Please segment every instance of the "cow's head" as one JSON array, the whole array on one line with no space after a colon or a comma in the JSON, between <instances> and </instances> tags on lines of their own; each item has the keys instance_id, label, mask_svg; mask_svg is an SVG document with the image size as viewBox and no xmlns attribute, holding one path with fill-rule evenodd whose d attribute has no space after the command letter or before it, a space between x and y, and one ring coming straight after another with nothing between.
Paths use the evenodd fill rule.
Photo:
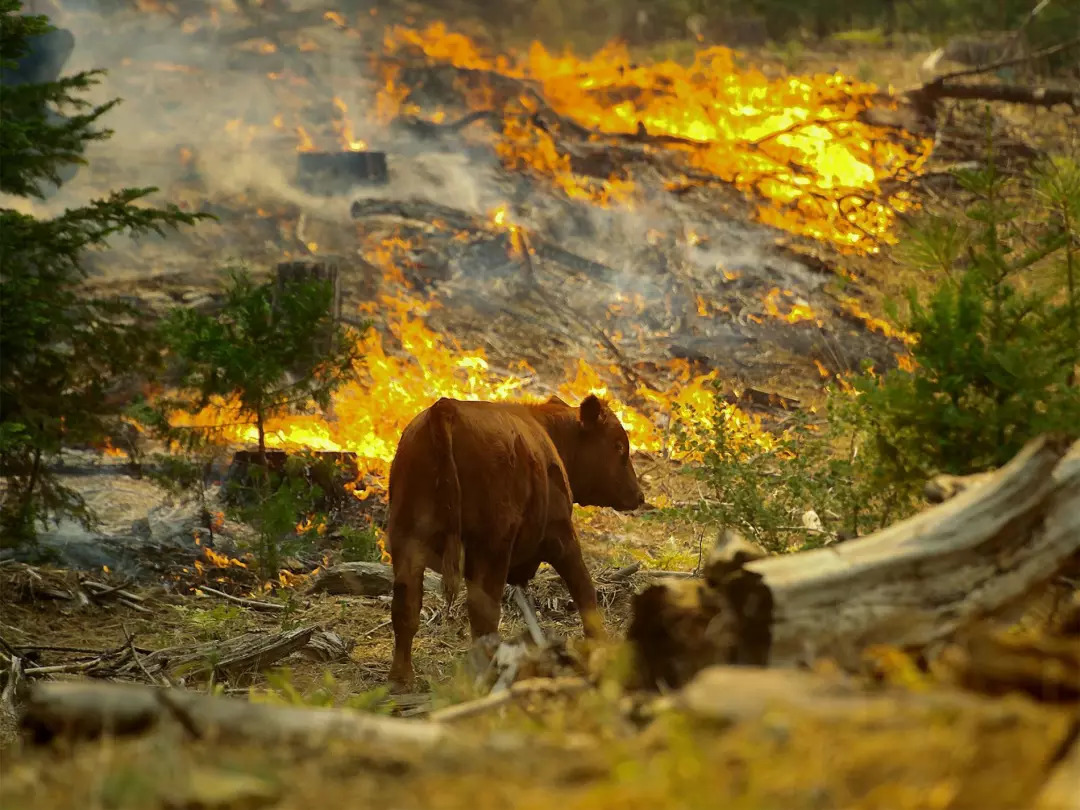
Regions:
<instances>
[{"instance_id":1,"label":"cow's head","mask_svg":"<svg viewBox=\"0 0 1080 810\"><path fill-rule=\"evenodd\" d=\"M605 403L593 394L582 401L577 410L579 428L577 445L572 464L567 470L575 501L582 505L608 506L623 511L632 510L642 505L645 499L630 458L630 446L627 433L615 415Z\"/></svg>"}]
</instances>

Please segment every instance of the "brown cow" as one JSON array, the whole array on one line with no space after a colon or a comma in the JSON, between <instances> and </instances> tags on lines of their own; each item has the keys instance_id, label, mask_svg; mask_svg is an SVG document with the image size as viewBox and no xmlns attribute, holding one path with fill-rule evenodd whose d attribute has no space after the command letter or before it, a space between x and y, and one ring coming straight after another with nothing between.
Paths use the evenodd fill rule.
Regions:
<instances>
[{"instance_id":1,"label":"brown cow","mask_svg":"<svg viewBox=\"0 0 1080 810\"><path fill-rule=\"evenodd\" d=\"M403 687L413 681L412 642L419 625L425 567L441 572L448 606L460 588L462 554L471 635L474 639L497 631L504 584L522 585L534 576L541 562L549 562L563 579L581 615L586 634L597 638L604 634L591 578L584 564L572 521L572 503L611 506L626 512L645 502L631 463L627 433L606 404L590 395L575 409L555 397L540 405L460 401L443 398L413 419L402 434L390 471L388 540L394 568L392 612L395 646L390 680Z\"/></svg>"}]
</instances>

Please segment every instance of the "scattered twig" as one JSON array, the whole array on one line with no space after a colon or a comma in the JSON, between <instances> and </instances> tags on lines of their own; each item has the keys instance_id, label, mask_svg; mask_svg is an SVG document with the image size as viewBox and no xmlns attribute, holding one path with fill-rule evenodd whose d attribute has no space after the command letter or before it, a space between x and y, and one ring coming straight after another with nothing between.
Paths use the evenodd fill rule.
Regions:
<instances>
[{"instance_id":1,"label":"scattered twig","mask_svg":"<svg viewBox=\"0 0 1080 810\"><path fill-rule=\"evenodd\" d=\"M284 605L239 597L234 596L205 585L199 585L195 588L235 603L252 609L276 612L284 611L286 609Z\"/></svg>"},{"instance_id":2,"label":"scattered twig","mask_svg":"<svg viewBox=\"0 0 1080 810\"><path fill-rule=\"evenodd\" d=\"M503 706L518 698L536 695L562 695L573 694L589 689L589 682L582 678L571 677L541 678L523 680L498 693L490 694L479 699L435 710L429 714L428 719L433 722L440 723L452 722L485 713Z\"/></svg>"},{"instance_id":3,"label":"scattered twig","mask_svg":"<svg viewBox=\"0 0 1080 810\"><path fill-rule=\"evenodd\" d=\"M125 581L118 585L110 587L92 580L84 580L79 584L89 587L93 592L88 595L92 598L97 599L114 594L123 595L124 590L131 584L130 581Z\"/></svg>"},{"instance_id":4,"label":"scattered twig","mask_svg":"<svg viewBox=\"0 0 1080 810\"><path fill-rule=\"evenodd\" d=\"M39 666L26 668L22 673L27 676L34 675L47 675L63 673L70 673L83 672L90 669L99 664L104 660L104 656L88 660L55 665Z\"/></svg>"},{"instance_id":5,"label":"scattered twig","mask_svg":"<svg viewBox=\"0 0 1080 810\"><path fill-rule=\"evenodd\" d=\"M134 601L131 601L128 597L118 598L118 602L137 612L148 615L152 615L152 611Z\"/></svg>"},{"instance_id":6,"label":"scattered twig","mask_svg":"<svg viewBox=\"0 0 1080 810\"><path fill-rule=\"evenodd\" d=\"M605 578L609 582L617 582L629 579L642 568L642 564L639 560L635 562L616 570Z\"/></svg>"},{"instance_id":7,"label":"scattered twig","mask_svg":"<svg viewBox=\"0 0 1080 810\"><path fill-rule=\"evenodd\" d=\"M91 648L62 646L42 645L18 645L17 649L20 655L33 652L60 652L104 656L110 651Z\"/></svg>"},{"instance_id":8,"label":"scattered twig","mask_svg":"<svg viewBox=\"0 0 1080 810\"><path fill-rule=\"evenodd\" d=\"M0 646L10 655L8 656L17 657L17 653L15 648L11 645L0 635Z\"/></svg>"},{"instance_id":9,"label":"scattered twig","mask_svg":"<svg viewBox=\"0 0 1080 810\"><path fill-rule=\"evenodd\" d=\"M538 622L534 607L520 586L514 585L511 589L513 598L521 613L534 643L539 647L545 647L547 642Z\"/></svg>"},{"instance_id":10,"label":"scattered twig","mask_svg":"<svg viewBox=\"0 0 1080 810\"><path fill-rule=\"evenodd\" d=\"M644 577L655 578L665 578L690 579L698 577L698 574L694 572L678 571L669 571L663 570L652 569L641 571L640 575Z\"/></svg>"},{"instance_id":11,"label":"scattered twig","mask_svg":"<svg viewBox=\"0 0 1080 810\"><path fill-rule=\"evenodd\" d=\"M1056 54L1080 45L1080 36L1021 56L1003 59L983 65L944 74L935 78L930 84L942 85L948 80L996 71L1001 68L1020 64Z\"/></svg>"},{"instance_id":12,"label":"scattered twig","mask_svg":"<svg viewBox=\"0 0 1080 810\"><path fill-rule=\"evenodd\" d=\"M133 637L129 632L125 625L121 624L121 628L126 639L128 648L134 661L138 667L152 684L157 685L158 681L151 673L144 664L135 647Z\"/></svg>"}]
</instances>

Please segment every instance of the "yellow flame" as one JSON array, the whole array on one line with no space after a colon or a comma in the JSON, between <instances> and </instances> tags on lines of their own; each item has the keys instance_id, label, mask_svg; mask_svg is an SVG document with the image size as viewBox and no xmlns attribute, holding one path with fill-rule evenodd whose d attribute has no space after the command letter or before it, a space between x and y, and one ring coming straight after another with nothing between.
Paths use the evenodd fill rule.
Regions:
<instances>
[{"instance_id":1,"label":"yellow flame","mask_svg":"<svg viewBox=\"0 0 1080 810\"><path fill-rule=\"evenodd\" d=\"M820 325L820 321L808 304L800 302L794 302L787 312L782 312L778 303L781 295L790 298L794 298L794 294L785 290L782 294L779 288L773 287L768 292L763 302L767 315L792 324L804 321L815 321Z\"/></svg>"},{"instance_id":2,"label":"yellow flame","mask_svg":"<svg viewBox=\"0 0 1080 810\"><path fill-rule=\"evenodd\" d=\"M593 132L624 136L641 134L667 137L664 147L683 156L694 173L710 175L765 201L757 210L761 220L796 233L832 241L841 247L874 250L870 236L890 243L894 214L915 205L907 193L883 194L880 185L900 173L918 171L930 153L931 140L912 137L908 146L861 121L858 114L881 100L877 86L832 74L772 79L757 70L737 68L731 50L718 47L701 50L690 67L670 62L646 64L632 60L626 48L614 43L587 57L550 53L537 42L522 56L487 55L465 35L449 32L443 23L435 23L422 30L393 25L384 35L383 87L376 103L379 120L387 121L402 112L417 112L403 105L409 89L400 84L400 53L419 50L430 63L446 63L487 75L493 72L534 84L556 113ZM505 106L501 132L494 148L508 167L533 170L551 178L569 197L605 204L630 202L636 186L630 176L591 179L572 172L569 157L533 118L540 111L535 96L523 95ZM477 109L490 108L491 93L472 87L468 102Z\"/></svg>"},{"instance_id":3,"label":"yellow flame","mask_svg":"<svg viewBox=\"0 0 1080 810\"><path fill-rule=\"evenodd\" d=\"M315 150L314 142L303 126L297 125L296 127L296 131L299 141L296 149L300 152L307 152Z\"/></svg>"},{"instance_id":4,"label":"yellow flame","mask_svg":"<svg viewBox=\"0 0 1080 810\"><path fill-rule=\"evenodd\" d=\"M403 276L397 264L409 244L398 238L386 240L364 255L383 269L385 291L361 310L382 315L399 349L389 350L376 329L358 338L363 359L356 365L356 377L333 395L330 419L318 414L299 414L270 419L265 426L267 446L276 448L356 452L364 485L353 488L358 500L384 494L386 478L402 429L414 416L442 396L463 400L529 400L523 389L534 371L524 362L505 375L493 372L482 349L465 349L454 340L432 331L425 323L426 315L439 304L400 288ZM667 430L662 426L676 414L707 430L721 420L735 442L769 444L772 440L758 420L729 405L713 414L713 386L717 373L694 376L685 361L674 361L675 382L663 392L642 388L634 393L645 407L634 407L620 399L597 369L580 357L571 370L572 377L558 388L559 395L573 403L592 393L605 397L627 430L634 450L658 452L668 449ZM257 428L243 417L237 401L218 398L198 413L175 412L169 417L174 426L218 426L223 441L252 444L257 441ZM626 297L625 305L645 306L637 294Z\"/></svg>"}]
</instances>

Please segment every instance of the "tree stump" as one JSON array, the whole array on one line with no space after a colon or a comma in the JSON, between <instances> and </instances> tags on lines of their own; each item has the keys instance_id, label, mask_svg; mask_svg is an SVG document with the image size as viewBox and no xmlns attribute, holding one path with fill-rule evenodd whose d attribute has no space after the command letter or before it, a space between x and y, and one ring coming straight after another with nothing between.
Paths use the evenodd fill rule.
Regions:
<instances>
[{"instance_id":1,"label":"tree stump","mask_svg":"<svg viewBox=\"0 0 1080 810\"><path fill-rule=\"evenodd\" d=\"M386 185L389 181L385 151L367 151L316 152L298 152L297 181L303 189L316 194L344 193L356 185Z\"/></svg>"}]
</instances>

